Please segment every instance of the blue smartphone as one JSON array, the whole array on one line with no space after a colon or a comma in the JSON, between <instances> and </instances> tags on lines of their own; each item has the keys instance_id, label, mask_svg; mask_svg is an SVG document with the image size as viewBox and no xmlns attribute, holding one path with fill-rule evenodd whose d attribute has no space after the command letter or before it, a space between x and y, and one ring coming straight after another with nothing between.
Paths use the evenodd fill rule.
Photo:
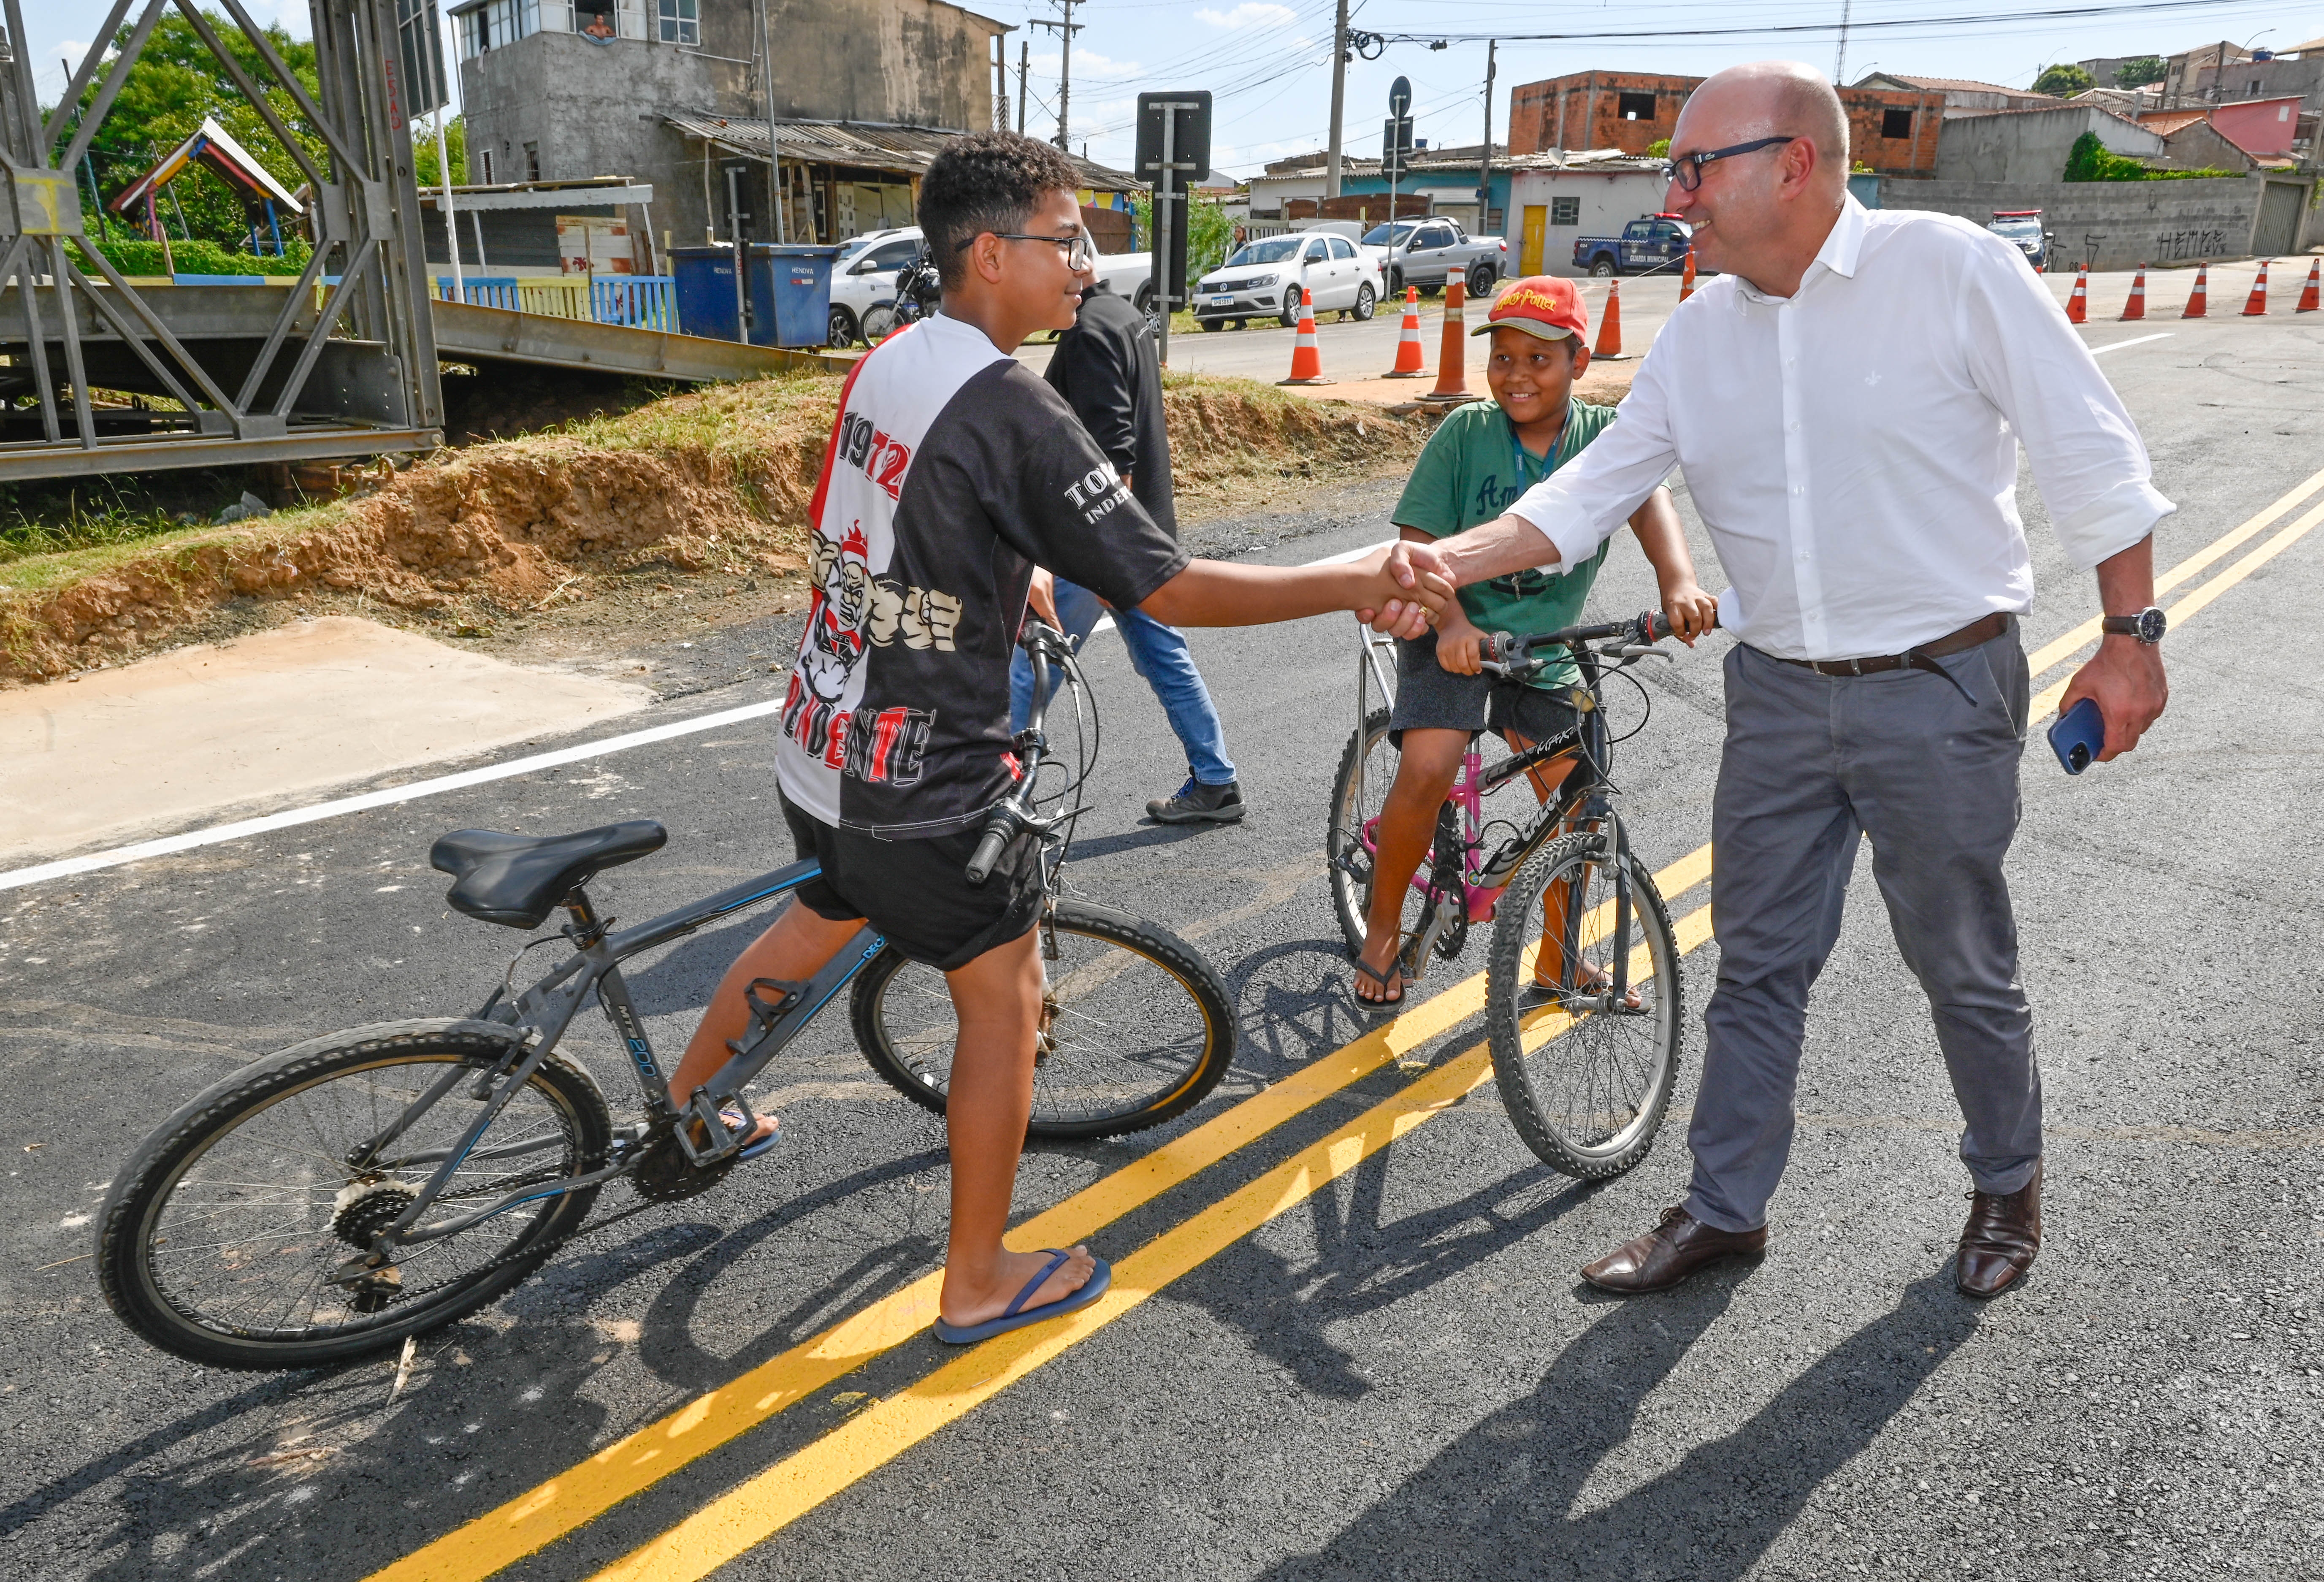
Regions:
<instances>
[{"instance_id":1,"label":"blue smartphone","mask_svg":"<svg viewBox=\"0 0 2324 1582\"><path fill-rule=\"evenodd\" d=\"M2048 729L2048 740L2068 775L2080 775L2104 749L2104 728L2102 713L2095 699L2085 697Z\"/></svg>"}]
</instances>

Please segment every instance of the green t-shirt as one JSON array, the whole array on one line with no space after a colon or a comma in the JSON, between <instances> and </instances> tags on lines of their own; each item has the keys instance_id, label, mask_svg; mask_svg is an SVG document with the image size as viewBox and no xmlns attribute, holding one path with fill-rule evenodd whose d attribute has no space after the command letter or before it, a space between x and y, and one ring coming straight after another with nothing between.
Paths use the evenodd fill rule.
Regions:
<instances>
[{"instance_id":1,"label":"green t-shirt","mask_svg":"<svg viewBox=\"0 0 2324 1582\"><path fill-rule=\"evenodd\" d=\"M1569 400L1565 425L1557 446L1546 462L1524 450L1507 415L1491 400L1474 401L1449 412L1427 442L1393 514L1393 522L1443 538L1496 519L1540 480L1572 459L1615 418L1615 409ZM1530 568L1462 588L1458 595L1468 620L1482 631L1521 633L1552 630L1577 623L1608 547L1603 544L1593 556L1563 575ZM1531 684L1545 688L1571 685L1580 678L1571 661L1549 666Z\"/></svg>"}]
</instances>

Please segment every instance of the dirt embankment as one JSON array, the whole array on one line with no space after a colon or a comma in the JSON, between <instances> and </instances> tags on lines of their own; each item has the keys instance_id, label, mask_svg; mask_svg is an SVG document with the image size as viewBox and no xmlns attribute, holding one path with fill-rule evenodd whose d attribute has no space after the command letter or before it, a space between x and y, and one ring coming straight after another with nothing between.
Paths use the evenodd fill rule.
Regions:
<instances>
[{"instance_id":1,"label":"dirt embankment","mask_svg":"<svg viewBox=\"0 0 2324 1582\"><path fill-rule=\"evenodd\" d=\"M821 376L770 381L670 398L616 418L573 425L559 432L447 452L398 472L384 468L361 495L230 527L196 528L128 545L0 563L0 685L50 679L216 631L222 614L239 611L248 627L290 608L359 608L449 625L449 635L476 635L494 619L589 599L597 585L649 565L664 575L700 573L783 579L802 570L805 519L832 420L839 380ZM1344 480L1409 464L1426 429L1370 408L1297 399L1250 381L1172 377L1165 392L1182 512L1193 517L1264 504L1314 477Z\"/></svg>"}]
</instances>

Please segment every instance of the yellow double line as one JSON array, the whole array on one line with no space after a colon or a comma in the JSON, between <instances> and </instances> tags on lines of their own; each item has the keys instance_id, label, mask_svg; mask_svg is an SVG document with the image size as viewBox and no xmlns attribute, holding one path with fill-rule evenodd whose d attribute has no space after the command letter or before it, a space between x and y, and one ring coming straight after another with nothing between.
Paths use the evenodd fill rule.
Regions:
<instances>
[{"instance_id":1,"label":"yellow double line","mask_svg":"<svg viewBox=\"0 0 2324 1582\"><path fill-rule=\"evenodd\" d=\"M1049 1324L1008 1334L964 1353L735 1488L601 1573L603 1578L692 1578L706 1575L899 1455L1307 1198L1475 1088L1490 1072L1489 1052L1477 1044L1357 1118L1115 1263L1113 1289L1093 1306ZM379 1572L369 1582L475 1582L549 1544L921 1331L933 1320L940 1276L933 1273ZM1011 1239L1023 1246L1071 1245L1161 1195L1405 1053L1424 1046L1483 1008L1484 976L1471 977L1027 1221ZM2158 579L2158 593L2177 587L2270 528L2324 485L2323 470ZM2174 621L2186 620L2324 520L2319 504L2170 610ZM1677 897L1710 877L1710 848L1702 847L1655 876L1665 895ZM2028 661L2038 676L2098 638L2095 620L2039 649ZM1675 925L1682 955L1709 937L1709 907L1699 906ZM2036 719L2053 708L2063 681L2036 703Z\"/></svg>"}]
</instances>

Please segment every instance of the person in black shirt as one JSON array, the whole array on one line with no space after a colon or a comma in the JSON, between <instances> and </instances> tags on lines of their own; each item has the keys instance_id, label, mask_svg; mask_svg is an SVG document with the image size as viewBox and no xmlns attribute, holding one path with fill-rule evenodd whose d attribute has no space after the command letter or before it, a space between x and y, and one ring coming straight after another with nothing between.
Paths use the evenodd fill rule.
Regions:
<instances>
[{"instance_id":1,"label":"person in black shirt","mask_svg":"<svg viewBox=\"0 0 2324 1582\"><path fill-rule=\"evenodd\" d=\"M919 216L943 281L942 309L867 353L848 377L810 511L814 597L779 728L777 770L786 820L799 851L823 867L723 979L671 1081L681 1107L726 1062L725 1041L746 1033L752 980L809 979L868 922L906 955L945 970L959 1027L945 1112L953 1163L952 1210L936 1335L957 1344L1084 1307L1106 1288L1111 1273L1084 1247L1019 1254L1001 1243L1030 1105L1043 969L1038 948L1038 867L1021 850L977 888L963 874L987 809L1014 780L1007 675L1037 564L1167 623L1250 624L1352 609L1412 636L1450 597L1449 586L1424 581L1417 603L1384 573L1385 547L1353 564L1276 568L1193 560L1139 503L1061 397L1010 355L1031 332L1070 327L1088 275L1073 167L1052 145L993 131L954 138L924 177ZM761 1153L775 1140L770 1120L746 1145Z\"/></svg>"},{"instance_id":2,"label":"person in black shirt","mask_svg":"<svg viewBox=\"0 0 2324 1582\"><path fill-rule=\"evenodd\" d=\"M1065 399L1148 516L1175 538L1176 522L1158 358L1142 313L1101 285L1084 293L1074 328L1062 333L1045 378ZM1116 611L1114 621L1136 668L1153 689L1187 756L1188 779L1175 795L1148 802L1148 815L1167 823L1238 822L1246 811L1217 712L1182 633L1138 610ZM1057 579L1046 600L1058 627L1076 641L1085 639L1106 611L1099 596L1075 583ZM1028 717L1033 683L1030 660L1020 652L1011 663L1011 722L1020 727ZM1035 603L1044 604L1044 574L1036 578Z\"/></svg>"}]
</instances>

